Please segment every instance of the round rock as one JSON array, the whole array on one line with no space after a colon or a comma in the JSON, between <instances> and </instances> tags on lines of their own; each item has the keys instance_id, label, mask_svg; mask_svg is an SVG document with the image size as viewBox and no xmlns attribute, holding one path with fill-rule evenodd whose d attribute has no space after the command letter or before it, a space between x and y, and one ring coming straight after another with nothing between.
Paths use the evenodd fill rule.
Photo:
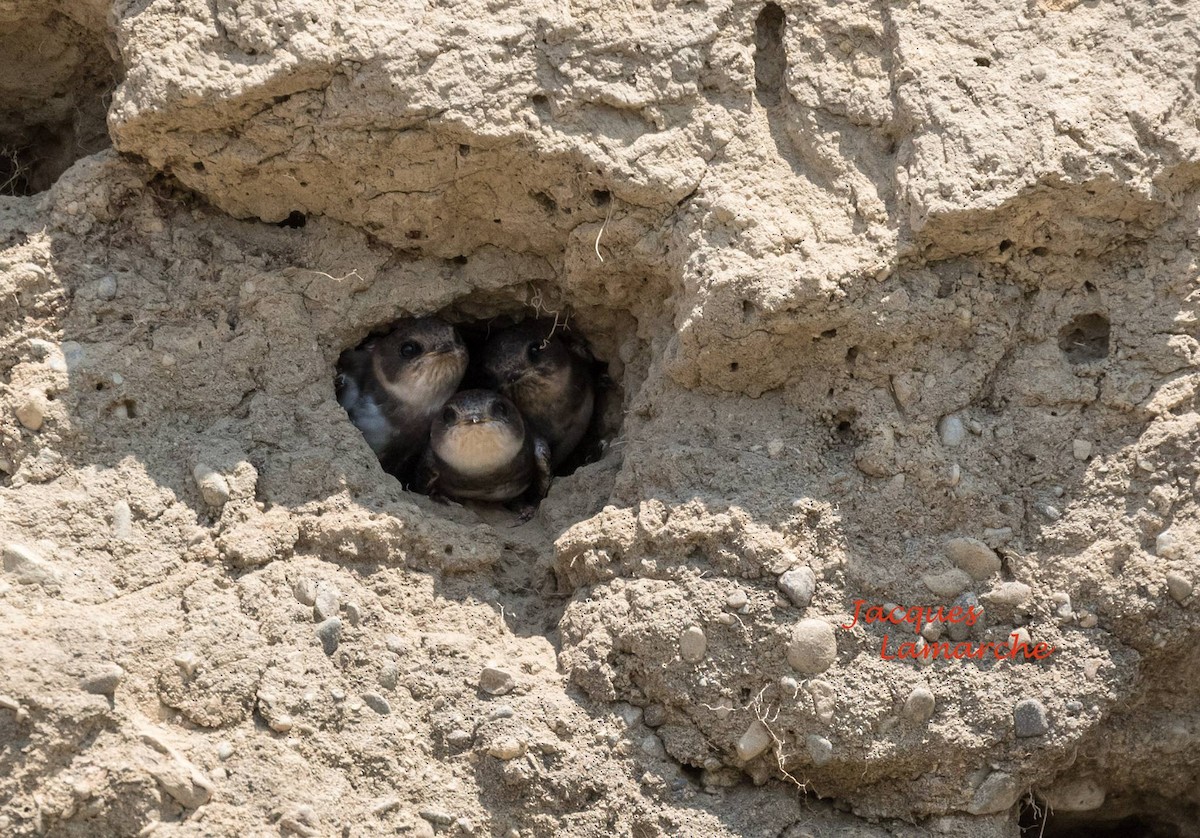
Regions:
<instances>
[{"instance_id":1,"label":"round rock","mask_svg":"<svg viewBox=\"0 0 1200 838\"><path fill-rule=\"evenodd\" d=\"M124 670L115 663L108 663L98 667L81 678L80 685L84 691L97 695L112 696L124 678Z\"/></svg>"},{"instance_id":2,"label":"round rock","mask_svg":"<svg viewBox=\"0 0 1200 838\"><path fill-rule=\"evenodd\" d=\"M815 674L825 671L836 659L837 649L836 638L832 626L823 619L809 618L800 621L794 628L787 650L787 662L797 671L807 674Z\"/></svg>"},{"instance_id":3,"label":"round rock","mask_svg":"<svg viewBox=\"0 0 1200 838\"><path fill-rule=\"evenodd\" d=\"M210 467L202 463L196 466L193 471L193 477L199 489L204 502L211 507L220 508L227 502L230 496L230 488L225 477Z\"/></svg>"},{"instance_id":4,"label":"round rock","mask_svg":"<svg viewBox=\"0 0 1200 838\"><path fill-rule=\"evenodd\" d=\"M1013 806L1021 795L1023 789L1017 778L1003 771L992 771L976 791L966 811L975 815L990 814L1005 811Z\"/></svg>"},{"instance_id":5,"label":"round rock","mask_svg":"<svg viewBox=\"0 0 1200 838\"><path fill-rule=\"evenodd\" d=\"M989 546L979 539L964 537L950 540L944 545L945 555L959 568L965 572L974 580L983 580L1001 571L1001 559Z\"/></svg>"},{"instance_id":6,"label":"round rock","mask_svg":"<svg viewBox=\"0 0 1200 838\"><path fill-rule=\"evenodd\" d=\"M911 691L904 704L901 712L904 718L915 723L924 723L930 719L935 709L935 696L929 688L924 686L918 686Z\"/></svg>"},{"instance_id":7,"label":"round rock","mask_svg":"<svg viewBox=\"0 0 1200 838\"><path fill-rule=\"evenodd\" d=\"M479 688L490 695L501 696L509 693L515 688L515 681L511 673L503 669L492 666L485 666L481 671L479 678Z\"/></svg>"},{"instance_id":8,"label":"round rock","mask_svg":"<svg viewBox=\"0 0 1200 838\"><path fill-rule=\"evenodd\" d=\"M751 760L763 753L771 746L772 740L769 732L760 721L754 720L737 742L735 747L738 758L744 762Z\"/></svg>"},{"instance_id":9,"label":"round rock","mask_svg":"<svg viewBox=\"0 0 1200 838\"><path fill-rule=\"evenodd\" d=\"M1173 571L1167 573L1165 579L1169 595L1176 601L1181 603L1187 599L1191 594L1193 590L1193 584L1187 577L1180 573Z\"/></svg>"},{"instance_id":10,"label":"round rock","mask_svg":"<svg viewBox=\"0 0 1200 838\"><path fill-rule=\"evenodd\" d=\"M697 626L691 626L682 633L679 640L680 654L683 659L690 663L697 663L705 659L707 648L707 639L703 630Z\"/></svg>"},{"instance_id":11,"label":"round rock","mask_svg":"<svg viewBox=\"0 0 1200 838\"><path fill-rule=\"evenodd\" d=\"M342 635L343 627L340 618L332 617L318 624L316 628L316 633L326 654L331 655L338 649Z\"/></svg>"},{"instance_id":12,"label":"round rock","mask_svg":"<svg viewBox=\"0 0 1200 838\"><path fill-rule=\"evenodd\" d=\"M1043 735L1049 731L1046 707L1036 699L1028 698L1018 701L1014 708L1013 715L1016 736L1025 738Z\"/></svg>"}]
</instances>

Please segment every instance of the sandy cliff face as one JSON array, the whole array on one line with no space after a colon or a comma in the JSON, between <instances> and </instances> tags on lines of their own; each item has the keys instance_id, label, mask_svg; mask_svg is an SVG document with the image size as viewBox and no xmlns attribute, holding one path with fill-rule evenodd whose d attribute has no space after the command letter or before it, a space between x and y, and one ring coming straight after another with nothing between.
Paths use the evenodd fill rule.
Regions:
<instances>
[{"instance_id":1,"label":"sandy cliff face","mask_svg":"<svg viewBox=\"0 0 1200 838\"><path fill-rule=\"evenodd\" d=\"M1013 835L1054 809L1044 834L1200 835L1197 594L1200 571L1200 172L1196 3L932 2L794 4L259 2L0 2L0 258L0 833L15 835ZM503 510L437 505L386 476L333 397L337 355L400 315L437 313L462 324L536 312L566 317L608 367L602 458L559 480L530 524ZM939 608L974 621L893 624L865 618ZM892 660L906 652L985 650L978 660ZM1044 660L996 660L1014 633Z\"/></svg>"}]
</instances>

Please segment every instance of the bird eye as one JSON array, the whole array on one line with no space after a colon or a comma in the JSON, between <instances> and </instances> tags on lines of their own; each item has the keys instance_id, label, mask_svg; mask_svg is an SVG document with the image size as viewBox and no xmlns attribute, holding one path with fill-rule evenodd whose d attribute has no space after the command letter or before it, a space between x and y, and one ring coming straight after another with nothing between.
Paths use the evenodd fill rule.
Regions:
<instances>
[{"instance_id":1,"label":"bird eye","mask_svg":"<svg viewBox=\"0 0 1200 838\"><path fill-rule=\"evenodd\" d=\"M453 408L446 406L442 413L442 419L446 424L450 424L455 421L457 414Z\"/></svg>"},{"instance_id":2,"label":"bird eye","mask_svg":"<svg viewBox=\"0 0 1200 838\"><path fill-rule=\"evenodd\" d=\"M420 354L423 349L419 343L412 341L405 341L400 348L400 353L403 358L412 358Z\"/></svg>"},{"instance_id":3,"label":"bird eye","mask_svg":"<svg viewBox=\"0 0 1200 838\"><path fill-rule=\"evenodd\" d=\"M509 413L507 405L502 401L497 400L493 403L492 410L493 415L499 418L504 419L508 417Z\"/></svg>"},{"instance_id":4,"label":"bird eye","mask_svg":"<svg viewBox=\"0 0 1200 838\"><path fill-rule=\"evenodd\" d=\"M531 343L528 347L528 356L531 361L535 362L539 359L544 347L544 342L540 341Z\"/></svg>"}]
</instances>

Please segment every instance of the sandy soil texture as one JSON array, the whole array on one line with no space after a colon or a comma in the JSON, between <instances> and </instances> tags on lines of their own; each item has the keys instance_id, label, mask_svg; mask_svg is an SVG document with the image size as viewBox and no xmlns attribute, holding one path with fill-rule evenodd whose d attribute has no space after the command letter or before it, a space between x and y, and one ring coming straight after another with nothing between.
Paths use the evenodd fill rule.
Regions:
<instances>
[{"instance_id":1,"label":"sandy soil texture","mask_svg":"<svg viewBox=\"0 0 1200 838\"><path fill-rule=\"evenodd\" d=\"M1123 0L605 3L198 0L0 0L0 836L860 836L1157 836L1200 836L1200 158L1200 2ZM567 319L607 368L595 461L559 478L530 523L502 508L437 504L386 475L333 396L338 354L400 316L429 314L473 328L531 314Z\"/></svg>"}]
</instances>

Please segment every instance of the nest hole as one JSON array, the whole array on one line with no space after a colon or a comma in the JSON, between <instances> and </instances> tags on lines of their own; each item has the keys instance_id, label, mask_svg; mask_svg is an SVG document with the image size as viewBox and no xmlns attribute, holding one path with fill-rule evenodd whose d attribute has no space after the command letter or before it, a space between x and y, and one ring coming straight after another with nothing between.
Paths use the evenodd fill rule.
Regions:
<instances>
[{"instance_id":1,"label":"nest hole","mask_svg":"<svg viewBox=\"0 0 1200 838\"><path fill-rule=\"evenodd\" d=\"M1034 805L1027 800L1021 807L1020 826L1022 835L1046 838L1179 838L1190 833L1182 830L1178 822L1148 813L1106 815L1103 809L1090 812L1079 812L1051 811L1044 804Z\"/></svg>"},{"instance_id":2,"label":"nest hole","mask_svg":"<svg viewBox=\"0 0 1200 838\"><path fill-rule=\"evenodd\" d=\"M1069 362L1073 364L1087 364L1101 360L1109 355L1111 326L1107 317L1097 313L1076 316L1060 330L1058 341L1060 349L1065 353Z\"/></svg>"}]
</instances>

